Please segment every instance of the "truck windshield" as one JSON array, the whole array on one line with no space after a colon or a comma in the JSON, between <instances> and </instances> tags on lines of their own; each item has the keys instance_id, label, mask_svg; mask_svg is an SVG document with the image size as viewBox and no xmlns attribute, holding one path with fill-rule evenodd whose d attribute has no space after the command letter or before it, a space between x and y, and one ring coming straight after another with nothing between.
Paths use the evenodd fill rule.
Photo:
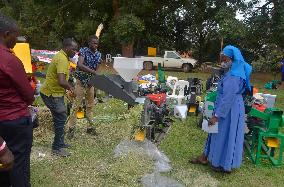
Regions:
<instances>
[{"instance_id":1,"label":"truck windshield","mask_svg":"<svg viewBox=\"0 0 284 187\"><path fill-rule=\"evenodd\" d=\"M172 52L167 52L166 58L170 58L179 59L180 58L176 53Z\"/></svg>"}]
</instances>

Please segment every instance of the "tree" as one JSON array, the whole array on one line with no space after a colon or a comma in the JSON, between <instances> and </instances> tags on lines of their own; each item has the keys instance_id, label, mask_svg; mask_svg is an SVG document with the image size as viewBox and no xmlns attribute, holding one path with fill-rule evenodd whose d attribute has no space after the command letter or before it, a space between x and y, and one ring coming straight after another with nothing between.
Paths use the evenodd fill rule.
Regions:
<instances>
[{"instance_id":1,"label":"tree","mask_svg":"<svg viewBox=\"0 0 284 187\"><path fill-rule=\"evenodd\" d=\"M148 13L151 14L151 10L152 1L148 0L134 1L136 0L112 0L113 13L114 17L113 17L111 25L113 27L109 30L112 31L115 36L116 40L122 45L122 56L133 57L134 53L133 51L134 45L137 40L141 34L145 27L143 20L144 15Z\"/></svg>"},{"instance_id":2,"label":"tree","mask_svg":"<svg viewBox=\"0 0 284 187\"><path fill-rule=\"evenodd\" d=\"M123 56L129 57L133 57L133 50L134 42L144 29L144 25L142 21L138 18L135 16L131 14L124 14L126 15L119 16L113 27L114 31L114 34L116 38L122 45L122 52Z\"/></svg>"},{"instance_id":3,"label":"tree","mask_svg":"<svg viewBox=\"0 0 284 187\"><path fill-rule=\"evenodd\" d=\"M263 6L259 7L256 6L260 0L247 1L243 0L142 0L62 0L4 0L0 2L0 11L16 19L21 27L21 34L26 35L33 48L59 49L61 42L64 37L73 37L78 41L80 45L84 45L90 35L95 34L97 27L100 23L104 23L104 28L100 41L100 50L104 53L108 53L117 54L122 52L123 56L145 55L148 46L154 47L158 48L158 53L162 54L164 50L177 50L181 51L192 50L194 56L199 62L210 61L216 61L219 55L221 41L224 40L224 45L231 44L238 46L255 61L263 57L270 59L275 57L269 53L274 53L281 54L284 47L284 0L267 0ZM245 16L245 20L236 20L236 13L237 11L242 11Z\"/></svg>"},{"instance_id":4,"label":"tree","mask_svg":"<svg viewBox=\"0 0 284 187\"><path fill-rule=\"evenodd\" d=\"M237 10L241 9L243 5L243 0L229 0L225 1L217 0L191 0L189 1L184 1L184 6L185 12L183 15L185 22L186 26L185 30L188 32L184 34L186 39L192 46L194 50L194 54L197 58L200 63L201 63L207 60L215 60L218 55L220 48L221 36L220 29L221 31L224 24L220 20L226 19L226 17L229 13L231 17L235 17ZM224 15L224 11L228 12ZM230 9L230 12L226 10Z\"/></svg>"}]
</instances>

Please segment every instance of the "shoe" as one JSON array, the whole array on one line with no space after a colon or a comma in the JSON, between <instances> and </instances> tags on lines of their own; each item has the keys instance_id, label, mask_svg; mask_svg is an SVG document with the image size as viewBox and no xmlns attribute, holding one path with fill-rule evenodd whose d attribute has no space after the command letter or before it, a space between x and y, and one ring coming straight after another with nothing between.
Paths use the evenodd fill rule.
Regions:
<instances>
[{"instance_id":1,"label":"shoe","mask_svg":"<svg viewBox=\"0 0 284 187\"><path fill-rule=\"evenodd\" d=\"M227 171L225 170L221 167L217 167L211 166L211 169L216 172L221 173L230 174L231 172L232 171Z\"/></svg>"},{"instance_id":2,"label":"shoe","mask_svg":"<svg viewBox=\"0 0 284 187\"><path fill-rule=\"evenodd\" d=\"M53 149L52 152L52 154L57 156L66 157L71 156L69 155L72 155L63 148L59 148L61 149L56 150L58 149Z\"/></svg>"},{"instance_id":3,"label":"shoe","mask_svg":"<svg viewBox=\"0 0 284 187\"><path fill-rule=\"evenodd\" d=\"M95 131L97 130L93 127L88 127L86 132L88 132L86 133L94 136L97 136L99 134Z\"/></svg>"},{"instance_id":4,"label":"shoe","mask_svg":"<svg viewBox=\"0 0 284 187\"><path fill-rule=\"evenodd\" d=\"M66 137L70 140L74 138L75 132L75 128L71 128L71 126L68 130Z\"/></svg>"},{"instance_id":5,"label":"shoe","mask_svg":"<svg viewBox=\"0 0 284 187\"><path fill-rule=\"evenodd\" d=\"M62 146L61 144L61 148L70 148L72 146L69 144L65 144L65 142Z\"/></svg>"},{"instance_id":6,"label":"shoe","mask_svg":"<svg viewBox=\"0 0 284 187\"><path fill-rule=\"evenodd\" d=\"M194 164L205 165L209 164L208 163L207 157L203 154L197 157L198 158L191 159L190 158L189 163Z\"/></svg>"}]
</instances>

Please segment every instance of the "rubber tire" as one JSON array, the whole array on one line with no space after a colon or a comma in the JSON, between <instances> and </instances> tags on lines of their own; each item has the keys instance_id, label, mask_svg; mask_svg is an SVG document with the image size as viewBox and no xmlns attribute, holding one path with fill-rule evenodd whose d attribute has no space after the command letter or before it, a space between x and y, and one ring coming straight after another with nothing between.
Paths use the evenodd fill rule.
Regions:
<instances>
[{"instance_id":1,"label":"rubber tire","mask_svg":"<svg viewBox=\"0 0 284 187\"><path fill-rule=\"evenodd\" d=\"M183 64L183 67L182 65L183 72L187 73L191 71L192 70L192 66L189 64Z\"/></svg>"},{"instance_id":2,"label":"rubber tire","mask_svg":"<svg viewBox=\"0 0 284 187\"><path fill-rule=\"evenodd\" d=\"M148 70L149 71L153 69L153 63L149 61L145 61L143 64L144 70Z\"/></svg>"}]
</instances>

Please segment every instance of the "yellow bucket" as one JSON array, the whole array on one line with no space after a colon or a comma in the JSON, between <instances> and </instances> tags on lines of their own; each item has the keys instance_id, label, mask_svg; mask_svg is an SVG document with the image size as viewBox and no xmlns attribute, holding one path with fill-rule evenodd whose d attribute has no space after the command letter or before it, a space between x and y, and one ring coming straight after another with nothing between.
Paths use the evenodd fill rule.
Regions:
<instances>
[{"instance_id":1,"label":"yellow bucket","mask_svg":"<svg viewBox=\"0 0 284 187\"><path fill-rule=\"evenodd\" d=\"M137 133L136 131L135 138L135 140L138 141L144 141L146 132L145 129L139 129Z\"/></svg>"},{"instance_id":2,"label":"yellow bucket","mask_svg":"<svg viewBox=\"0 0 284 187\"><path fill-rule=\"evenodd\" d=\"M187 112L191 113L195 113L197 109L195 105L189 107L189 111Z\"/></svg>"},{"instance_id":3,"label":"yellow bucket","mask_svg":"<svg viewBox=\"0 0 284 187\"><path fill-rule=\"evenodd\" d=\"M83 110L79 110L76 114L78 119L80 119L84 118L84 111Z\"/></svg>"},{"instance_id":4,"label":"yellow bucket","mask_svg":"<svg viewBox=\"0 0 284 187\"><path fill-rule=\"evenodd\" d=\"M278 148L279 146L279 139L275 138L267 138L267 146L275 148Z\"/></svg>"}]
</instances>

